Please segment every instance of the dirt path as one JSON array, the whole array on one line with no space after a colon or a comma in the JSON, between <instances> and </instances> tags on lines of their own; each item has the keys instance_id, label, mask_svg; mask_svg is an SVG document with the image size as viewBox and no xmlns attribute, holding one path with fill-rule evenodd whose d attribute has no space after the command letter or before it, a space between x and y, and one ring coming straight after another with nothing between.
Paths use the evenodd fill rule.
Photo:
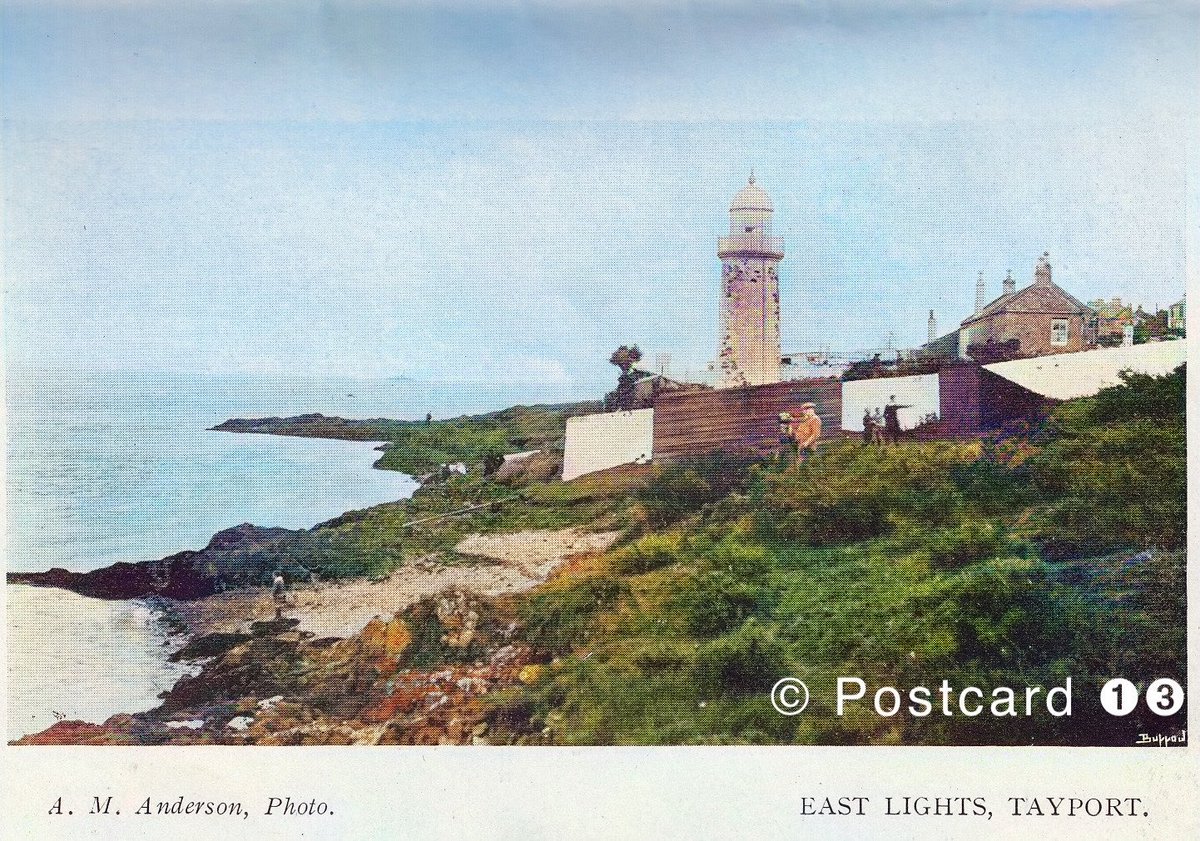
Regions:
<instances>
[{"instance_id":1,"label":"dirt path","mask_svg":"<svg viewBox=\"0 0 1200 841\"><path fill-rule=\"evenodd\" d=\"M607 550L617 538L619 532L584 533L571 528L557 531L524 531L516 533L492 535L473 535L462 540L454 548L459 554L499 561L502 565L519 570L532 579L544 581L552 570L567 558L582 554L600 553Z\"/></svg>"},{"instance_id":2,"label":"dirt path","mask_svg":"<svg viewBox=\"0 0 1200 841\"><path fill-rule=\"evenodd\" d=\"M318 637L348 637L358 632L375 616L391 617L395 612L419 600L446 591L470 592L487 597L526 590L541 584L562 561L581 554L604 552L616 539L618 532L588 533L572 529L553 531L526 531L510 534L469 536L454 547L457 553L484 561L478 565L441 566L421 562L398 569L381 582L356 579L298 586L289 592L290 601L282 613L287 617L300 619L299 630L312 632ZM274 618L276 608L268 588L250 588L216 595L193 602L175 602L171 605L192 634L245 632L251 622Z\"/></svg>"}]
</instances>

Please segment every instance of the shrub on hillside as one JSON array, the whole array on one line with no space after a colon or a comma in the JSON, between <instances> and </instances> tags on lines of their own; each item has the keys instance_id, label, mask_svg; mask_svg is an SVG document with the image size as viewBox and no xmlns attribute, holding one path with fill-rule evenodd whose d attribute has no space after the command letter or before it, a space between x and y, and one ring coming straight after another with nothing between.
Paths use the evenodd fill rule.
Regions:
<instances>
[{"instance_id":1,"label":"shrub on hillside","mask_svg":"<svg viewBox=\"0 0 1200 841\"><path fill-rule=\"evenodd\" d=\"M693 633L703 637L717 636L740 626L756 609L764 593L760 588L725 572L710 572L701 576L694 586L680 595L681 606L687 619L687 627Z\"/></svg>"},{"instance_id":2,"label":"shrub on hillside","mask_svg":"<svg viewBox=\"0 0 1200 841\"><path fill-rule=\"evenodd\" d=\"M559 583L555 586L542 587L521 604L519 613L526 625L525 636L532 643L554 651L566 651L587 641L595 614L612 606L628 589L620 579L604 575Z\"/></svg>"},{"instance_id":3,"label":"shrub on hillside","mask_svg":"<svg viewBox=\"0 0 1200 841\"><path fill-rule=\"evenodd\" d=\"M717 571L726 572L741 580L757 579L767 573L772 567L772 559L764 547L746 541L751 538L738 534L730 534L716 544L695 546L695 551L704 561L707 567Z\"/></svg>"},{"instance_id":4,"label":"shrub on hillside","mask_svg":"<svg viewBox=\"0 0 1200 841\"><path fill-rule=\"evenodd\" d=\"M926 544L931 568L943 570L958 569L972 563L997 556L1006 546L1003 534L995 523L969 518L955 528L942 530L929 534Z\"/></svg>"},{"instance_id":5,"label":"shrub on hillside","mask_svg":"<svg viewBox=\"0 0 1200 841\"><path fill-rule=\"evenodd\" d=\"M625 575L634 575L643 574L675 563L682 558L685 547L683 536L678 532L663 534L650 534L615 552L611 557L611 566L614 572Z\"/></svg>"},{"instance_id":6,"label":"shrub on hillside","mask_svg":"<svg viewBox=\"0 0 1200 841\"><path fill-rule=\"evenodd\" d=\"M1001 461L1007 454L998 456L987 448L987 442L983 442L985 446L983 455L975 461L953 467L950 472L951 478L964 504L976 512L986 512L990 514L1000 514L1015 511L1036 501L1036 491L1028 480L1028 471L1022 466L1032 450L1028 446L1020 452L1020 464L1014 465L1006 461Z\"/></svg>"},{"instance_id":7,"label":"shrub on hillside","mask_svg":"<svg viewBox=\"0 0 1200 841\"><path fill-rule=\"evenodd\" d=\"M1027 464L1034 486L1046 498L1046 506L1038 513L1037 524L1048 551L1055 557L1085 553L1098 554L1118 548L1179 548L1185 545L1187 509L1186 429L1182 412L1166 417L1106 420L1093 404L1062 409L1040 452L1029 459ZM1131 396L1126 392L1118 398L1108 398L1101 404L1117 406L1119 412L1130 412ZM1151 409L1171 403L1165 398L1149 400ZM1159 383L1151 391L1153 395L1170 389Z\"/></svg>"},{"instance_id":8,"label":"shrub on hillside","mask_svg":"<svg viewBox=\"0 0 1200 841\"><path fill-rule=\"evenodd\" d=\"M903 522L931 526L952 522L963 501L950 473L950 468L971 462L977 454L969 445L926 443L884 448L869 448L848 444L830 444L817 456L799 465L764 477L763 503L767 513L764 522L777 536L817 545L860 541L888 534Z\"/></svg>"},{"instance_id":9,"label":"shrub on hillside","mask_svg":"<svg viewBox=\"0 0 1200 841\"><path fill-rule=\"evenodd\" d=\"M779 678L788 674L786 651L773 632L752 618L745 621L737 631L701 646L697 654L697 684L701 691L719 694L724 692L743 693L769 690Z\"/></svg>"},{"instance_id":10,"label":"shrub on hillside","mask_svg":"<svg viewBox=\"0 0 1200 841\"><path fill-rule=\"evenodd\" d=\"M1158 419L1171 421L1182 418L1186 410L1186 365L1179 365L1171 374L1156 376L1125 371L1120 374L1121 385L1104 389L1087 402L1089 418L1093 423Z\"/></svg>"},{"instance_id":11,"label":"shrub on hillside","mask_svg":"<svg viewBox=\"0 0 1200 841\"><path fill-rule=\"evenodd\" d=\"M645 510L650 524L655 527L662 527L700 510L703 506L720 500L732 493L743 493L749 485L750 477L749 466L755 461L745 457L716 452L706 456L682 460L668 464L659 471L638 494L638 498Z\"/></svg>"}]
</instances>

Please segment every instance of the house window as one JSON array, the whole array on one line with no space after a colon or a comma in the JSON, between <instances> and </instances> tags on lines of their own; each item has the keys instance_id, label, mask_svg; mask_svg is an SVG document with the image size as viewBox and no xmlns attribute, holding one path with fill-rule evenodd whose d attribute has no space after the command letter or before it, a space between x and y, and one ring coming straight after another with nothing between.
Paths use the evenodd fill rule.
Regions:
<instances>
[{"instance_id":1,"label":"house window","mask_svg":"<svg viewBox=\"0 0 1200 841\"><path fill-rule=\"evenodd\" d=\"M1068 344L1069 329L1068 326L1069 323L1067 319L1051 319L1050 342L1052 346L1064 346Z\"/></svg>"}]
</instances>

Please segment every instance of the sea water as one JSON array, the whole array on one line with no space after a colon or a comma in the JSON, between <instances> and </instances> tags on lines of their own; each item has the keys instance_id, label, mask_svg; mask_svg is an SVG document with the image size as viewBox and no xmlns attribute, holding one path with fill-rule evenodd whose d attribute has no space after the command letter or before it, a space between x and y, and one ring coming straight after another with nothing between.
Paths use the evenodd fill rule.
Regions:
<instances>
[{"instance_id":1,"label":"sea water","mask_svg":"<svg viewBox=\"0 0 1200 841\"><path fill-rule=\"evenodd\" d=\"M158 693L171 688L180 677L196 670L188 665L168 662L167 656L179 647L179 640L170 639L155 613L140 600L106 601L85 597L65 590L18 585L6 586L7 660L7 731L9 740L47 728L59 720L78 720L100 723L116 712L142 712L159 704Z\"/></svg>"},{"instance_id":2,"label":"sea water","mask_svg":"<svg viewBox=\"0 0 1200 841\"><path fill-rule=\"evenodd\" d=\"M570 399L553 390L431 386L400 380L318 379L44 370L7 371L6 568L10 571L41 571L55 566L82 572L120 561L145 561L205 546L214 533L247 521L260 526L309 527L349 510L408 497L417 485L410 476L371 468L379 454L371 443L208 431L230 417L284 416L312 412L358 418L420 419L428 412L438 418L503 408L513 403ZM168 649L153 616L141 602L104 602L53 589L9 586L7 592L9 739L49 726L55 713L97 722L114 713L144 709L183 672L164 660Z\"/></svg>"}]
</instances>

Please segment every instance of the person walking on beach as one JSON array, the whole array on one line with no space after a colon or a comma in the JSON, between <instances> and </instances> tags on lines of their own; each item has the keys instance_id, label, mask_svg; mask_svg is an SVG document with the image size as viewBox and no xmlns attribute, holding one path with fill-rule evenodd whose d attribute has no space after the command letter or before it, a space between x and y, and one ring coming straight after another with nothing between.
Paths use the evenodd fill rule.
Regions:
<instances>
[{"instance_id":1,"label":"person walking on beach","mask_svg":"<svg viewBox=\"0 0 1200 841\"><path fill-rule=\"evenodd\" d=\"M815 412L815 404L808 402L801 405L801 417L793 421L791 425L791 432L793 443L798 459L802 461L815 452L815 445L822 432L822 422Z\"/></svg>"},{"instance_id":2,"label":"person walking on beach","mask_svg":"<svg viewBox=\"0 0 1200 841\"><path fill-rule=\"evenodd\" d=\"M282 618L282 613L283 607L287 602L286 583L282 571L276 568L273 575L272 588L272 598L275 605L275 617L277 620Z\"/></svg>"}]
</instances>

